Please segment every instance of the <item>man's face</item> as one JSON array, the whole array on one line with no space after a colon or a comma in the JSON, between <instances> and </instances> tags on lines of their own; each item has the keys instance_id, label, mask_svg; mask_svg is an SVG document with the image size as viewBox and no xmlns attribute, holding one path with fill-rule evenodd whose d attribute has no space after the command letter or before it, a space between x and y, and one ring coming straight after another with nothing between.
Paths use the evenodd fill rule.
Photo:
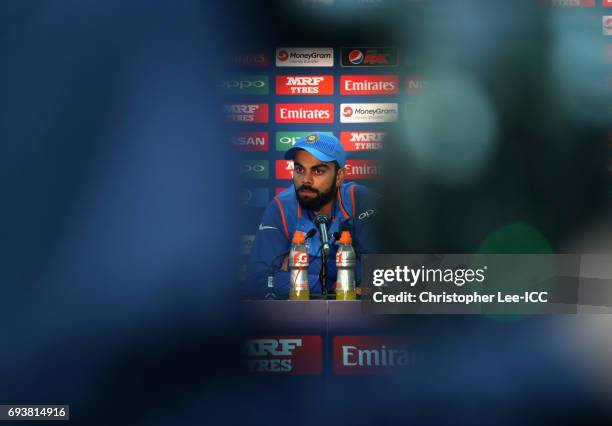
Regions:
<instances>
[{"instance_id":1,"label":"man's face","mask_svg":"<svg viewBox=\"0 0 612 426\"><path fill-rule=\"evenodd\" d=\"M308 152L303 150L296 151L294 162L293 182L295 187L299 203L305 209L317 211L334 199L337 186L341 184L344 178L344 169L337 170L335 162L322 162Z\"/></svg>"}]
</instances>

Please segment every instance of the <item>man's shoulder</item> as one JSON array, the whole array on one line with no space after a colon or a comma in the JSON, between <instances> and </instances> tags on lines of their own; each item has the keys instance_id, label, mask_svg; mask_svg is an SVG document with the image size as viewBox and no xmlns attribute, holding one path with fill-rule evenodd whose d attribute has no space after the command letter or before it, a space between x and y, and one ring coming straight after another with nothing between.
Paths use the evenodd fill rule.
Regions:
<instances>
[{"instance_id":1,"label":"man's shoulder","mask_svg":"<svg viewBox=\"0 0 612 426\"><path fill-rule=\"evenodd\" d=\"M349 181L342 184L340 188L343 194L351 192L354 192L355 196L359 197L359 198L363 197L372 198L377 198L377 194L371 189L364 185L358 184L353 181Z\"/></svg>"}]
</instances>

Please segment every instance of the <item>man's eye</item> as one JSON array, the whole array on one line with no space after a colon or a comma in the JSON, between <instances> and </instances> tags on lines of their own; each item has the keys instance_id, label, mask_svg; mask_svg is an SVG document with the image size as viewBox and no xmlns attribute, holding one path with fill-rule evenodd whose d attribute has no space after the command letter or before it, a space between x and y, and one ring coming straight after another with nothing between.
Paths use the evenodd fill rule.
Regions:
<instances>
[{"instance_id":1,"label":"man's eye","mask_svg":"<svg viewBox=\"0 0 612 426\"><path fill-rule=\"evenodd\" d=\"M300 167L294 167L294 172L301 174L303 173L303 169Z\"/></svg>"},{"instance_id":2,"label":"man's eye","mask_svg":"<svg viewBox=\"0 0 612 426\"><path fill-rule=\"evenodd\" d=\"M320 175L324 174L324 170L322 169L315 169L314 172L315 175Z\"/></svg>"}]
</instances>

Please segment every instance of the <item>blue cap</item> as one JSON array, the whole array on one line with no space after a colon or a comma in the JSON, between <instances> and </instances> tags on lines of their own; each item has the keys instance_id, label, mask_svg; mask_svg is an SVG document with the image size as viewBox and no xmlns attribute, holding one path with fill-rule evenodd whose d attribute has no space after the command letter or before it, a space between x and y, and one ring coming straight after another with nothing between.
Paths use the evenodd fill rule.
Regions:
<instances>
[{"instance_id":1,"label":"blue cap","mask_svg":"<svg viewBox=\"0 0 612 426\"><path fill-rule=\"evenodd\" d=\"M336 161L340 167L344 167L346 160L346 154L339 139L332 135L318 132L314 132L301 137L286 153L284 158L288 160L294 159L296 153L299 149L303 149L321 161L326 162Z\"/></svg>"}]
</instances>

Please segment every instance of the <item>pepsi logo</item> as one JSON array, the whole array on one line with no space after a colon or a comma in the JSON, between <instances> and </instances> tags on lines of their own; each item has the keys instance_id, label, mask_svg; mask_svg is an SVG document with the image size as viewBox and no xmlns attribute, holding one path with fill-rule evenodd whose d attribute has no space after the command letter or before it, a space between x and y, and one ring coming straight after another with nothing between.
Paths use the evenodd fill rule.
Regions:
<instances>
[{"instance_id":1,"label":"pepsi logo","mask_svg":"<svg viewBox=\"0 0 612 426\"><path fill-rule=\"evenodd\" d=\"M344 117L351 117L353 114L353 110L350 106L346 106L343 110L343 113L342 113Z\"/></svg>"},{"instance_id":2,"label":"pepsi logo","mask_svg":"<svg viewBox=\"0 0 612 426\"><path fill-rule=\"evenodd\" d=\"M287 60L289 56L287 51L283 50L280 50L278 53L277 58L278 56L278 60L282 61L286 61Z\"/></svg>"},{"instance_id":3,"label":"pepsi logo","mask_svg":"<svg viewBox=\"0 0 612 426\"><path fill-rule=\"evenodd\" d=\"M361 64L363 62L364 58L363 52L359 50L353 50L349 53L348 58L351 63L355 65Z\"/></svg>"}]
</instances>

